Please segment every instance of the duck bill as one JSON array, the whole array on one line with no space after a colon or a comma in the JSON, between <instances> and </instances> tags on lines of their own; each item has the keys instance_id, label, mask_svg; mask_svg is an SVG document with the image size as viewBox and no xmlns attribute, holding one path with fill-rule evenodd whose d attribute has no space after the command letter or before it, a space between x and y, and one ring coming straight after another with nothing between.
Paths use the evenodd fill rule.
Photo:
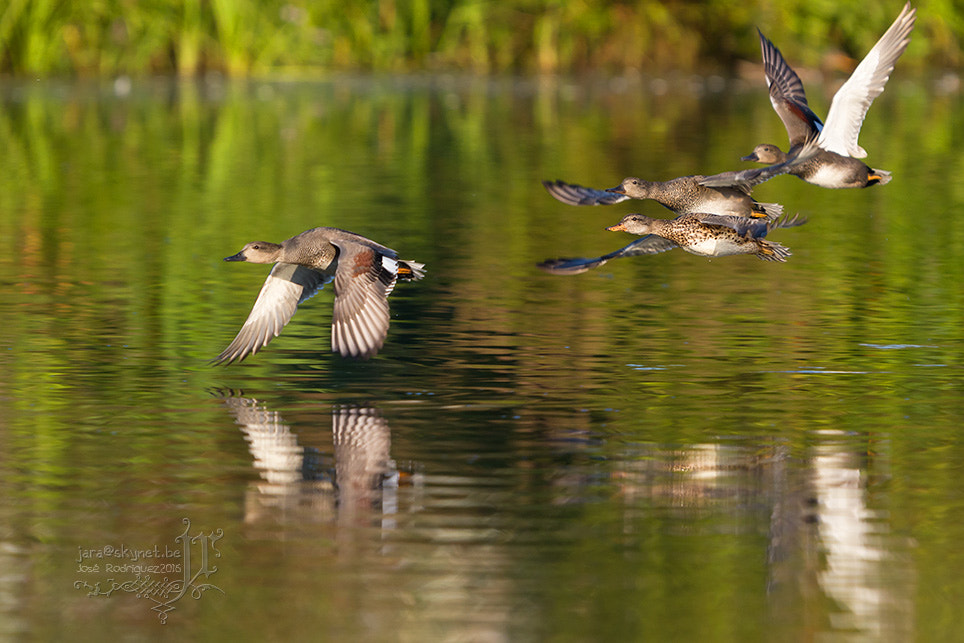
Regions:
<instances>
[{"instance_id":1,"label":"duck bill","mask_svg":"<svg viewBox=\"0 0 964 643\"><path fill-rule=\"evenodd\" d=\"M625 231L625 225L621 223L606 228L607 231Z\"/></svg>"},{"instance_id":2,"label":"duck bill","mask_svg":"<svg viewBox=\"0 0 964 643\"><path fill-rule=\"evenodd\" d=\"M242 251L234 255L224 258L224 261L235 262L241 262L246 261L243 251Z\"/></svg>"},{"instance_id":3,"label":"duck bill","mask_svg":"<svg viewBox=\"0 0 964 643\"><path fill-rule=\"evenodd\" d=\"M741 161L745 161L758 162L758 157L755 152L743 157L741 157Z\"/></svg>"},{"instance_id":4,"label":"duck bill","mask_svg":"<svg viewBox=\"0 0 964 643\"><path fill-rule=\"evenodd\" d=\"M621 185L615 187L606 189L605 192L614 193L624 195L626 194L625 190Z\"/></svg>"}]
</instances>

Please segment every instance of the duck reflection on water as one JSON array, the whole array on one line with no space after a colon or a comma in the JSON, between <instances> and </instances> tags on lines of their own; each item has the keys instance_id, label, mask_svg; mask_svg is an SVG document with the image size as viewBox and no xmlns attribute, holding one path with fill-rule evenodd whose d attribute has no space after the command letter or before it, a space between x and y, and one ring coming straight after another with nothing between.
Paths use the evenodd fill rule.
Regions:
<instances>
[{"instance_id":1,"label":"duck reflection on water","mask_svg":"<svg viewBox=\"0 0 964 643\"><path fill-rule=\"evenodd\" d=\"M329 456L316 447L302 446L297 435L277 411L273 411L256 398L230 392L221 396L243 433L262 481L251 486L255 491L246 501L246 522L256 522L276 511L281 511L286 519L325 521L333 517L339 522L387 516L396 513L398 504L397 491L400 484L418 484L418 477L400 471L391 456L391 431L388 423L373 407L335 404L331 408L331 436L333 451Z\"/></svg>"}]
</instances>

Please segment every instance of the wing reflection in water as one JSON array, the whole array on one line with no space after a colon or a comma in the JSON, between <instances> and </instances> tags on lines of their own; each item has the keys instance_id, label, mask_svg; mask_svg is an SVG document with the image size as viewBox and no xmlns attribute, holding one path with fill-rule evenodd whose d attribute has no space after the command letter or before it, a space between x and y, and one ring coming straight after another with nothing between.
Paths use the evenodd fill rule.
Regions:
<instances>
[{"instance_id":1,"label":"wing reflection in water","mask_svg":"<svg viewBox=\"0 0 964 643\"><path fill-rule=\"evenodd\" d=\"M643 445L618 464L613 475L627 504L655 521L668 516L667 525L681 536L709 530L723 537L749 529L759 529L766 515L766 595L772 623L805 623L828 638L852 635L854 640L913 640L916 584L909 541L893 531L887 514L875 509L869 481L888 467L884 455L877 452L869 459L867 445L860 437L825 430L804 458L795 458L789 445L779 440L746 444L700 443L685 446ZM593 484L592 480L565 479L566 485ZM572 490L563 497L586 497L585 491Z\"/></svg>"},{"instance_id":2,"label":"wing reflection in water","mask_svg":"<svg viewBox=\"0 0 964 643\"><path fill-rule=\"evenodd\" d=\"M383 517L397 513L397 489L400 476L395 464L390 455L391 438L389 424L371 408L365 407L335 406L332 410L332 428L335 458L335 480L338 488L339 514L340 521L349 521L365 513L373 506L381 506ZM394 523L382 525L392 527Z\"/></svg>"},{"instance_id":3,"label":"wing reflection in water","mask_svg":"<svg viewBox=\"0 0 964 643\"><path fill-rule=\"evenodd\" d=\"M297 436L277 411L270 411L262 401L240 394L220 392L221 397L242 431L262 480L253 484L246 500L246 523L256 523L279 513L282 521L328 522L368 524L372 519L381 518L381 527L388 528L395 526L391 516L397 512L397 490L401 476L390 455L391 433L387 421L374 409L362 406L332 405L332 433L333 457L316 448L301 446ZM406 476L407 481L417 482L417 476Z\"/></svg>"},{"instance_id":4,"label":"wing reflection in water","mask_svg":"<svg viewBox=\"0 0 964 643\"><path fill-rule=\"evenodd\" d=\"M830 629L834 632L857 632L871 640L912 640L915 629L913 619L917 581L908 557L902 557L892 542L896 537L888 531L888 516L870 507L867 462L851 449L845 433L838 431L822 431L820 444L815 446L811 464L818 519L819 540L825 561L818 576L818 581L824 593L843 609L830 615Z\"/></svg>"}]
</instances>

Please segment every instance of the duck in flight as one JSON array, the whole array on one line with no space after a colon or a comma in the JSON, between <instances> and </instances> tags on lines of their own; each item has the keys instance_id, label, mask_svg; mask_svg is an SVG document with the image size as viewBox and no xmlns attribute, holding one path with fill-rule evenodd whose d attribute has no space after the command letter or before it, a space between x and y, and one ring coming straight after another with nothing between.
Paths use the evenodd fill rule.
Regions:
<instances>
[{"instance_id":1,"label":"duck in flight","mask_svg":"<svg viewBox=\"0 0 964 643\"><path fill-rule=\"evenodd\" d=\"M795 148L780 161L762 168L738 171L729 171L710 176L696 175L681 177L664 182L648 181L633 177L625 178L618 187L602 190L559 181L543 181L544 188L557 200L570 205L611 205L630 199L653 199L677 215L701 213L756 218L776 219L784 212L781 204L757 202L749 196L755 186L781 174L791 172L820 152L814 136Z\"/></svg>"},{"instance_id":2,"label":"duck in flight","mask_svg":"<svg viewBox=\"0 0 964 643\"><path fill-rule=\"evenodd\" d=\"M859 132L867 111L875 98L883 91L897 60L907 47L917 13L908 1L897 18L835 94L825 124L809 107L801 79L784 60L778 48L758 30L771 103L784 124L789 138L790 152L815 135L821 151L806 163L797 165L787 172L817 186L828 188L856 188L888 183L891 179L890 172L869 167L859 159L867 157L867 153L858 143ZM777 145L761 144L741 160L770 164L784 162L787 157Z\"/></svg>"},{"instance_id":3,"label":"duck in flight","mask_svg":"<svg viewBox=\"0 0 964 643\"><path fill-rule=\"evenodd\" d=\"M703 184L705 176L693 175L678 178L663 182L645 180L635 177L627 177L618 186L603 190L557 181L543 181L544 188L557 200L570 205L611 205L630 199L653 199L677 215L703 212L726 215L760 218L776 218L783 212L783 206L775 203L760 203L750 197L750 189L743 185L726 183L712 186Z\"/></svg>"},{"instance_id":4,"label":"duck in flight","mask_svg":"<svg viewBox=\"0 0 964 643\"><path fill-rule=\"evenodd\" d=\"M645 236L616 251L596 258L554 259L541 262L538 267L551 274L568 275L579 274L618 258L656 254L677 248L699 256L715 257L742 254L754 254L762 260L784 262L792 254L786 246L765 239L768 232L775 228L785 228L803 225L807 220L797 215L770 220L756 219L739 216L702 213L688 213L671 220L654 218L634 213L625 216L618 224L608 227L608 231L622 231Z\"/></svg>"},{"instance_id":5,"label":"duck in flight","mask_svg":"<svg viewBox=\"0 0 964 643\"><path fill-rule=\"evenodd\" d=\"M239 253L225 258L228 262L274 263L246 321L231 344L212 361L216 364L228 364L258 351L281 333L300 304L318 292L325 284L334 281L334 309L332 317L332 350L346 357L366 359L376 354L385 341L389 325L389 310L387 299L398 279L417 280L424 275L424 264L398 259L395 251L355 233L331 227L318 227L304 232L281 243L249 242Z\"/></svg>"},{"instance_id":6,"label":"duck in flight","mask_svg":"<svg viewBox=\"0 0 964 643\"><path fill-rule=\"evenodd\" d=\"M679 247L693 254L712 257L739 254L756 254L760 259L783 262L791 253L785 246L763 239L771 229L800 226L807 220L798 216L788 217L757 217L709 212L686 212L671 220L657 219L639 214L629 214L618 224L606 229L612 231L624 231L645 236L613 252L596 258L550 259L538 264L539 268L552 274L579 274L618 258L656 254ZM755 185L780 174L790 172L800 164L805 163L821 150L813 137L793 151L790 158L781 163L761 168L725 173L703 178L704 183L739 187L748 191Z\"/></svg>"}]
</instances>

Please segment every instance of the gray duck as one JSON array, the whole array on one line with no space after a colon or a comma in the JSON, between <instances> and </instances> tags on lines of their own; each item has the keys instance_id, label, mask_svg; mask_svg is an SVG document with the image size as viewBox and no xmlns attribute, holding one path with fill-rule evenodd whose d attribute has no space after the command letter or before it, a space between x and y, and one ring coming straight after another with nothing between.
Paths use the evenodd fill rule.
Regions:
<instances>
[{"instance_id":1,"label":"gray duck","mask_svg":"<svg viewBox=\"0 0 964 643\"><path fill-rule=\"evenodd\" d=\"M897 18L835 94L825 123L809 108L801 79L785 60L777 47L759 31L765 72L771 103L784 124L789 138L791 154L808 139L816 137L821 150L807 162L794 166L786 172L817 186L828 188L858 188L887 183L893 178L890 172L872 168L861 161L868 153L857 143L861 125L872 102L882 92L897 61L906 48L915 22L916 11L908 2ZM777 145L761 144L741 160L770 164L783 162L789 157Z\"/></svg>"},{"instance_id":2,"label":"gray duck","mask_svg":"<svg viewBox=\"0 0 964 643\"><path fill-rule=\"evenodd\" d=\"M274 263L247 319L231 344L212 361L217 364L228 364L257 352L280 334L300 304L320 290L326 284L334 280L334 306L332 318L332 350L343 356L366 359L376 354L384 343L389 325L389 309L387 299L397 280L417 280L424 276L424 264L398 259L395 251L355 233L331 227L316 227L286 240L280 244L260 241L246 244L240 252L224 259L229 262Z\"/></svg>"}]
</instances>

